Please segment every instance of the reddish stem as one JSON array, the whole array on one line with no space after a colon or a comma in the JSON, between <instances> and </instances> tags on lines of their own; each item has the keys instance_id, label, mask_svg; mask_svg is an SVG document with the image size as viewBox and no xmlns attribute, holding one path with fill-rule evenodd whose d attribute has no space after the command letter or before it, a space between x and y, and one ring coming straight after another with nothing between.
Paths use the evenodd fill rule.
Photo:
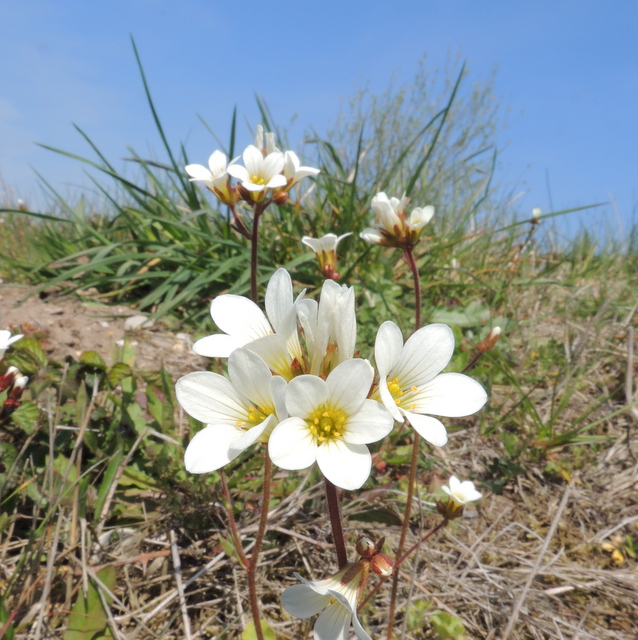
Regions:
<instances>
[{"instance_id":1,"label":"reddish stem","mask_svg":"<svg viewBox=\"0 0 638 640\"><path fill-rule=\"evenodd\" d=\"M328 509L333 535L338 564L340 570L344 568L348 563L342 524L340 509L340 503L337 488L325 477L325 486Z\"/></svg>"}]
</instances>

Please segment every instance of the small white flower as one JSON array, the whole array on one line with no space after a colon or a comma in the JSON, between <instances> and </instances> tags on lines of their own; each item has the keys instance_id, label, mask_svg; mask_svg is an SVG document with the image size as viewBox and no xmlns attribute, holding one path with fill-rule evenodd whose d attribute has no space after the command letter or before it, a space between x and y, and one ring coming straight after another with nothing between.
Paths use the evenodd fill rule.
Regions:
<instances>
[{"instance_id":1,"label":"small white flower","mask_svg":"<svg viewBox=\"0 0 638 640\"><path fill-rule=\"evenodd\" d=\"M380 440L391 431L393 424L392 415L379 403L367 398L373 378L373 371L368 362L361 359L350 359L335 367L326 380L314 375L301 375L291 380L286 391L286 407L291 417L277 425L270 436L269 450L272 461L282 468L290 470L304 469L317 462L324 476L335 485L348 490L359 489L370 475L371 457L366 444Z\"/></svg>"},{"instance_id":2,"label":"small white flower","mask_svg":"<svg viewBox=\"0 0 638 640\"><path fill-rule=\"evenodd\" d=\"M228 167L228 173L239 180L244 188L253 193L253 198L260 198L264 196L267 189L273 189L285 186L287 182L286 178L282 173L284 166L284 154L278 151L273 151L264 157L263 152L255 146L249 145L245 150L242 156L245 166L234 164Z\"/></svg>"},{"instance_id":3,"label":"small white flower","mask_svg":"<svg viewBox=\"0 0 638 640\"><path fill-rule=\"evenodd\" d=\"M198 181L202 182L224 203L231 204L233 199L229 185L229 175L227 169L228 160L226 156L223 152L217 150L209 157L208 168L197 164L186 165L185 169L190 177L190 181Z\"/></svg>"},{"instance_id":4,"label":"small white flower","mask_svg":"<svg viewBox=\"0 0 638 640\"><path fill-rule=\"evenodd\" d=\"M476 490L472 481L464 481L462 482L454 475L450 477L449 486L443 486L442 490L451 497L454 502L459 505L465 505L466 503L475 501L481 498L482 494Z\"/></svg>"},{"instance_id":5,"label":"small white flower","mask_svg":"<svg viewBox=\"0 0 638 640\"><path fill-rule=\"evenodd\" d=\"M12 335L9 330L0 330L0 360L3 358L4 354L11 344L12 344L23 338L23 335L21 334Z\"/></svg>"},{"instance_id":6,"label":"small white flower","mask_svg":"<svg viewBox=\"0 0 638 640\"><path fill-rule=\"evenodd\" d=\"M285 153L285 160L283 173L287 180L287 184L286 188L289 189L306 176L315 176L320 173L320 169L304 166L300 166L300 162L295 152L288 150Z\"/></svg>"},{"instance_id":7,"label":"small white flower","mask_svg":"<svg viewBox=\"0 0 638 640\"><path fill-rule=\"evenodd\" d=\"M208 357L228 357L233 350L291 325L296 326L296 314L293 301L292 281L288 272L283 268L277 270L270 279L266 292L265 303L267 317L259 307L248 298L232 294L225 294L218 296L212 301L210 311L212 319L224 333L210 335L199 340L193 345L193 349L197 354ZM296 332L287 331L290 337L292 352L300 351Z\"/></svg>"},{"instance_id":8,"label":"small white flower","mask_svg":"<svg viewBox=\"0 0 638 640\"><path fill-rule=\"evenodd\" d=\"M373 197L371 205L378 218L377 226L364 229L359 236L370 244L409 245L416 243L424 226L430 221L434 214L434 207L430 206L414 209L407 218L405 210L409 200L405 195L400 200L394 197L390 198L382 191Z\"/></svg>"},{"instance_id":9,"label":"small white flower","mask_svg":"<svg viewBox=\"0 0 638 640\"><path fill-rule=\"evenodd\" d=\"M487 394L481 385L469 377L458 373L439 373L448 365L454 350L454 338L452 330L445 324L432 324L418 330L403 345L403 336L395 322L387 321L380 326L375 343L375 356L379 377L378 396L397 421L402 421L405 417L420 435L435 446L444 446L447 441L447 433L443 424L426 413L450 417L464 417L476 412L487 402Z\"/></svg>"},{"instance_id":10,"label":"small white flower","mask_svg":"<svg viewBox=\"0 0 638 640\"><path fill-rule=\"evenodd\" d=\"M284 591L281 597L282 605L289 614L299 618L308 618L322 611L314 626L314 640L348 640L351 625L360 640L371 640L359 621L356 613L358 602L361 598L367 577L365 572L356 564L349 565L333 577L318 581L307 581L295 572L294 576L304 584L290 586Z\"/></svg>"},{"instance_id":11,"label":"small white flower","mask_svg":"<svg viewBox=\"0 0 638 640\"><path fill-rule=\"evenodd\" d=\"M279 150L276 146L275 141L275 132L264 132L263 125L258 124L256 128L256 132L254 146L259 149L264 151L264 155L268 155L273 152L279 152ZM265 139L265 146L264 143L264 137Z\"/></svg>"},{"instance_id":12,"label":"small white flower","mask_svg":"<svg viewBox=\"0 0 638 640\"><path fill-rule=\"evenodd\" d=\"M257 441L266 442L274 426L281 420L286 418L285 399L286 382L279 376L273 376L267 365L255 354L245 349L235 349L229 357L228 368L229 379L211 372L194 372L179 379L176 384L176 395L179 402L188 414L206 424L205 428L198 432L190 442L185 453L185 466L190 473L205 473L221 468Z\"/></svg>"},{"instance_id":13,"label":"small white flower","mask_svg":"<svg viewBox=\"0 0 638 640\"><path fill-rule=\"evenodd\" d=\"M333 279L337 279L340 277L336 269L337 257L336 252L338 244L346 237L353 234L350 232L340 236L330 233L325 235L320 238L313 238L305 235L302 239L302 243L311 248L316 254L322 273L326 278Z\"/></svg>"}]
</instances>

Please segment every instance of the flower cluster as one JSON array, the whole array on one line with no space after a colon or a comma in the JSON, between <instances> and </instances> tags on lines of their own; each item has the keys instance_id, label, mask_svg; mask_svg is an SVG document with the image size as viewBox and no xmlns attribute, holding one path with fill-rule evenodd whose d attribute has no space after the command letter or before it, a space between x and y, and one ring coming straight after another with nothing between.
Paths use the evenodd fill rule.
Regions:
<instances>
[{"instance_id":1,"label":"flower cluster","mask_svg":"<svg viewBox=\"0 0 638 640\"><path fill-rule=\"evenodd\" d=\"M228 378L208 371L188 374L177 382L177 399L188 414L207 425L191 440L185 455L186 468L193 473L209 472L222 467L256 442L268 442L270 459L282 469L299 470L317 463L324 476L337 486L349 490L361 488L371 472L371 456L367 445L381 440L391 432L395 420L407 420L423 438L439 447L447 442L446 428L434 415L452 417L467 416L479 410L488 398L480 384L463 374L440 372L447 366L454 349L454 337L448 326L437 324L421 328L404 343L400 330L392 321L380 326L375 343L376 372L367 360L356 357L356 326L354 289L325 280L319 302L306 297L304 291L294 300L292 281L287 271L280 268L269 281L265 298L265 312L247 298L230 294L220 295L211 303L211 316L223 333L208 336L194 343L194 351L207 357L228 357Z\"/></svg>"},{"instance_id":2,"label":"flower cluster","mask_svg":"<svg viewBox=\"0 0 638 640\"><path fill-rule=\"evenodd\" d=\"M187 165L185 169L192 181L202 182L222 203L233 206L241 199L251 204L263 202L270 194L278 204L287 201L289 190L304 177L317 175L319 170L311 167L301 166L298 156L294 152L289 150L282 152L276 147L273 133L264 133L263 128L258 125L254 144L247 147L242 154L243 166L238 164L239 156L229 163L227 156L217 149L209 158L208 167L196 164ZM231 177L238 181L235 186L231 186Z\"/></svg>"}]
</instances>

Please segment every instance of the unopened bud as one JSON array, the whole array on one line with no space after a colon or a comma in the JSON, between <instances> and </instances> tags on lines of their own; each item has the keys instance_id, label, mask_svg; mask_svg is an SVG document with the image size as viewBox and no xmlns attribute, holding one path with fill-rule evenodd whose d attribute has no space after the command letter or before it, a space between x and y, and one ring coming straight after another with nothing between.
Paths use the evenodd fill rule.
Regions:
<instances>
[{"instance_id":1,"label":"unopened bud","mask_svg":"<svg viewBox=\"0 0 638 640\"><path fill-rule=\"evenodd\" d=\"M365 558L371 558L375 554L376 550L376 545L369 537L361 535L358 539L356 543L356 550L359 555Z\"/></svg>"},{"instance_id":2,"label":"unopened bud","mask_svg":"<svg viewBox=\"0 0 638 640\"><path fill-rule=\"evenodd\" d=\"M287 191L283 190L279 191L279 190L273 194L272 199L274 203L278 205L282 205L288 201L289 195Z\"/></svg>"},{"instance_id":3,"label":"unopened bud","mask_svg":"<svg viewBox=\"0 0 638 640\"><path fill-rule=\"evenodd\" d=\"M497 326L491 329L486 338L477 345L479 351L484 352L488 351L494 348L500 337L501 332L501 328Z\"/></svg>"},{"instance_id":4,"label":"unopened bud","mask_svg":"<svg viewBox=\"0 0 638 640\"><path fill-rule=\"evenodd\" d=\"M530 222L535 225L540 223L540 218L542 214L542 209L537 207L532 209L532 218Z\"/></svg>"},{"instance_id":5,"label":"unopened bud","mask_svg":"<svg viewBox=\"0 0 638 640\"><path fill-rule=\"evenodd\" d=\"M385 554L381 553L376 553L371 559L371 567L374 572L378 575L385 577L392 575L394 566L392 562L389 557Z\"/></svg>"},{"instance_id":6,"label":"unopened bud","mask_svg":"<svg viewBox=\"0 0 638 640\"><path fill-rule=\"evenodd\" d=\"M15 380L19 377L20 373L17 367L11 365L4 374L0 378L0 393L13 385Z\"/></svg>"}]
</instances>

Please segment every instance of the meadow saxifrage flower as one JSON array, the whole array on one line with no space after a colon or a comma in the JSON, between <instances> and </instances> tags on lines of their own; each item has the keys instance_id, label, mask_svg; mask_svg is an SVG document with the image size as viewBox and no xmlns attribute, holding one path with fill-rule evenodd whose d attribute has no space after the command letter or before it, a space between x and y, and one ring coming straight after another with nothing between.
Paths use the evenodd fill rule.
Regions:
<instances>
[{"instance_id":1,"label":"meadow saxifrage flower","mask_svg":"<svg viewBox=\"0 0 638 640\"><path fill-rule=\"evenodd\" d=\"M337 260L336 250L339 243L345 238L353 234L349 232L340 236L333 233L326 234L320 238L315 238L308 236L302 237L302 243L312 249L317 256L322 274L327 279L337 280L341 277L336 268Z\"/></svg>"},{"instance_id":2,"label":"meadow saxifrage flower","mask_svg":"<svg viewBox=\"0 0 638 640\"><path fill-rule=\"evenodd\" d=\"M465 505L480 499L483 495L476 490L472 481L461 481L454 475L450 477L448 485L441 488L449 496L449 500L445 503L439 500L436 501L437 511L448 520L459 518L463 513Z\"/></svg>"},{"instance_id":3,"label":"meadow saxifrage flower","mask_svg":"<svg viewBox=\"0 0 638 640\"><path fill-rule=\"evenodd\" d=\"M284 154L278 151L273 151L264 156L262 150L253 145L249 145L241 155L245 166L234 164L228 167L228 173L239 180L242 187L248 191L255 202L261 202L265 197L267 190L284 187L287 182L286 178L282 173L284 166Z\"/></svg>"},{"instance_id":4,"label":"meadow saxifrage flower","mask_svg":"<svg viewBox=\"0 0 638 640\"><path fill-rule=\"evenodd\" d=\"M302 179L309 176L315 176L319 174L320 170L316 168L305 166L301 166L299 159L295 152L287 150L284 155L284 164L283 173L287 181L286 190L290 189Z\"/></svg>"},{"instance_id":5,"label":"meadow saxifrage flower","mask_svg":"<svg viewBox=\"0 0 638 640\"><path fill-rule=\"evenodd\" d=\"M447 441L447 433L444 425L430 414L449 417L461 417L470 415L480 410L487 400L487 394L480 384L468 376L457 373L441 373L451 359L454 349L454 338L452 330L445 324L433 324L420 328L404 343L400 329L393 321L385 321L377 332L374 351L379 378L378 388L375 394L398 421L406 419L424 439L436 446L444 446Z\"/></svg>"},{"instance_id":6,"label":"meadow saxifrage flower","mask_svg":"<svg viewBox=\"0 0 638 640\"><path fill-rule=\"evenodd\" d=\"M290 586L283 592L281 599L284 609L293 616L304 619L322 612L314 625L314 640L348 640L352 626L359 640L371 640L359 621L356 613L358 604L363 595L369 574L368 564L364 563L356 563L348 565L337 574L327 579L316 581L307 581L295 572L294 576L304 584Z\"/></svg>"},{"instance_id":7,"label":"meadow saxifrage flower","mask_svg":"<svg viewBox=\"0 0 638 640\"><path fill-rule=\"evenodd\" d=\"M193 349L197 354L207 357L228 357L234 349L244 346L260 338L271 335L281 327L296 323L296 318L293 299L292 281L288 272L283 267L274 273L268 284L265 297L266 315L256 304L246 297L233 294L222 294L213 299L210 309L211 317L223 333L207 336L195 342ZM297 336L289 331L293 351Z\"/></svg>"},{"instance_id":8,"label":"meadow saxifrage flower","mask_svg":"<svg viewBox=\"0 0 638 640\"><path fill-rule=\"evenodd\" d=\"M371 470L371 456L366 444L380 440L392 430L393 417L380 403L367 398L373 378L373 369L367 361L360 359L350 359L340 364L331 372L326 380L314 375L301 375L290 380L286 393L286 409L291 417L279 423L270 436L269 451L272 461L280 467L289 470L305 469L316 462L324 476L335 485L347 490L359 489L368 478Z\"/></svg>"},{"instance_id":9,"label":"meadow saxifrage flower","mask_svg":"<svg viewBox=\"0 0 638 640\"><path fill-rule=\"evenodd\" d=\"M226 156L223 152L216 150L210 157L208 163L208 169L202 165L194 164L187 165L185 168L190 177L190 181L196 181L203 182L210 191L212 191L221 202L228 205L234 205L238 199L235 190L230 188L229 175L227 169L228 160Z\"/></svg>"},{"instance_id":10,"label":"meadow saxifrage flower","mask_svg":"<svg viewBox=\"0 0 638 640\"><path fill-rule=\"evenodd\" d=\"M285 396L286 382L279 376L273 376L267 365L255 354L246 349L236 349L230 355L228 365L228 379L218 374L204 371L187 374L176 382L176 395L179 403L188 414L207 425L194 435L185 452L185 466L190 473L205 473L221 468L257 441L266 442L274 426L281 420L287 417L285 406Z\"/></svg>"},{"instance_id":11,"label":"meadow saxifrage flower","mask_svg":"<svg viewBox=\"0 0 638 640\"><path fill-rule=\"evenodd\" d=\"M373 210L377 215L377 223L375 227L368 227L359 236L368 243L402 247L412 247L418 240L425 225L430 221L434 214L434 207L430 206L413 209L408 217L405 212L409 199L404 195L400 200L394 197L390 198L382 191L373 197L371 205Z\"/></svg>"}]
</instances>

